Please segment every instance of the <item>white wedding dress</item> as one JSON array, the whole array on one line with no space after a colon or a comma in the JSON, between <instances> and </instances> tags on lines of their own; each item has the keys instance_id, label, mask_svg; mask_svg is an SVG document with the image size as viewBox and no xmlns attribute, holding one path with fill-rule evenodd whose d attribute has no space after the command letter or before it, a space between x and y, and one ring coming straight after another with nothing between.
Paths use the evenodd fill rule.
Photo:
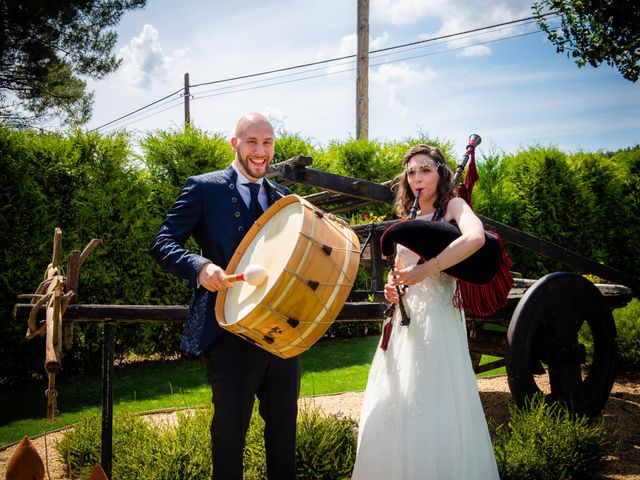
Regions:
<instances>
[{"instance_id":1,"label":"white wedding dress","mask_svg":"<svg viewBox=\"0 0 640 480\"><path fill-rule=\"evenodd\" d=\"M400 309L397 307L387 351L377 348L371 367L359 424L358 449L352 480L491 480L499 477L486 420L480 400L469 354L463 313L453 306L452 300L455 290L455 280L444 274L437 274L409 288L402 298L411 322L409 326L400 326ZM397 253L403 265L408 266L416 263L419 257L399 244Z\"/></svg>"}]
</instances>

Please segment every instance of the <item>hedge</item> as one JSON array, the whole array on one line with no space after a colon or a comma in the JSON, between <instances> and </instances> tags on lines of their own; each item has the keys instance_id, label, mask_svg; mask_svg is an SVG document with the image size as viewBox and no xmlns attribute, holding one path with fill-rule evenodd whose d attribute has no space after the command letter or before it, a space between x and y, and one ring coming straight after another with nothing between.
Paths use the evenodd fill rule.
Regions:
<instances>
[{"instance_id":1,"label":"hedge","mask_svg":"<svg viewBox=\"0 0 640 480\"><path fill-rule=\"evenodd\" d=\"M185 304L191 294L187 285L161 270L147 253L150 242L188 176L226 167L234 157L226 138L220 133L211 134L198 129L149 132L138 142L121 133L106 135L82 132L49 134L0 126L0 275L0 355L0 385L43 373L43 338L25 341L26 326L14 320L11 312L19 293L34 293L50 260L54 227L63 229L63 262L72 249L82 250L92 237L104 240L81 268L78 300L82 303L121 304ZM491 154L479 159L480 181L474 192L474 208L480 213L631 273L640 271L640 146L612 153L588 153L566 154L554 148L532 147L512 155ZM326 149L299 135L280 130L275 162L299 155L313 156L315 168L378 182L394 179L400 171L400 158L409 145L420 142L440 145L454 167L457 160L450 143L422 135L395 142L348 140L331 142ZM121 357L131 352L141 354L175 355L178 351L180 324L129 324L118 328L116 354ZM96 368L100 365L101 326L75 325L73 350L64 353L63 366L65 372ZM514 269L530 279L561 268L557 263L508 245ZM351 336L378 332L379 324L334 324L328 336ZM371 205L349 215L355 221L363 221L364 214L379 220L394 218L390 205ZM366 289L371 285L368 273L359 273L356 287ZM302 195L313 191L310 186L293 185L294 191Z\"/></svg>"}]
</instances>

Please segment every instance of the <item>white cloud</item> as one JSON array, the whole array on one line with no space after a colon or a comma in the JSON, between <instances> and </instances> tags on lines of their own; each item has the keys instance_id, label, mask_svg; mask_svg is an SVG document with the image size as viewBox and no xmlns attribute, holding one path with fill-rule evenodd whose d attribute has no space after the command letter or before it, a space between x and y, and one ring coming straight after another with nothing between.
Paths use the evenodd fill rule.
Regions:
<instances>
[{"instance_id":1,"label":"white cloud","mask_svg":"<svg viewBox=\"0 0 640 480\"><path fill-rule=\"evenodd\" d=\"M335 56L341 57L344 56L353 55L357 53L357 34L353 33L342 37ZM385 30L381 35L374 38L370 37L369 40L369 50L375 50L380 48L385 45L389 36Z\"/></svg>"},{"instance_id":2,"label":"white cloud","mask_svg":"<svg viewBox=\"0 0 640 480\"><path fill-rule=\"evenodd\" d=\"M421 0L373 0L371 3L371 19L376 21L387 22L397 26L415 23L425 17L432 8L432 3L438 3Z\"/></svg>"},{"instance_id":3,"label":"white cloud","mask_svg":"<svg viewBox=\"0 0 640 480\"><path fill-rule=\"evenodd\" d=\"M285 128L285 122L287 118L286 112L279 108L272 106L267 106L259 110L261 114L268 118L276 130L279 129Z\"/></svg>"},{"instance_id":4,"label":"white cloud","mask_svg":"<svg viewBox=\"0 0 640 480\"><path fill-rule=\"evenodd\" d=\"M397 63L380 65L377 69L373 69L370 75L370 80L373 82L379 82L384 84L397 83L414 83L431 79L435 77L435 72L428 67L420 70L405 62L401 62Z\"/></svg>"},{"instance_id":5,"label":"white cloud","mask_svg":"<svg viewBox=\"0 0 640 480\"><path fill-rule=\"evenodd\" d=\"M384 64L377 68L372 70L369 77L372 84L380 86L382 90L386 92L387 105L391 111L402 117L406 117L410 110L410 104L407 99L407 95L411 96L410 92L417 88L423 87L430 80L436 77L435 71L427 67L420 70L405 62L391 64Z\"/></svg>"},{"instance_id":6,"label":"white cloud","mask_svg":"<svg viewBox=\"0 0 640 480\"><path fill-rule=\"evenodd\" d=\"M423 21L427 18L440 19L443 25L443 31L449 29L448 33L455 32L457 27L465 27L491 24L531 15L531 0L500 0L474 5L465 0L372 0L370 9L372 20L379 23L389 23L396 26L415 24Z\"/></svg>"},{"instance_id":7,"label":"white cloud","mask_svg":"<svg viewBox=\"0 0 640 480\"><path fill-rule=\"evenodd\" d=\"M357 34L349 34L342 37L339 44L338 49L318 51L316 57L323 60L331 58L336 58L349 56L357 53ZM348 69L355 69L356 58L352 59L330 64L326 69L327 73L335 73L342 72ZM388 39L388 33L385 31L379 36L369 39L369 50L375 50L384 46Z\"/></svg>"},{"instance_id":8,"label":"white cloud","mask_svg":"<svg viewBox=\"0 0 640 480\"><path fill-rule=\"evenodd\" d=\"M491 49L485 45L474 45L476 46L465 47L459 56L468 57L475 57L486 56L491 55Z\"/></svg>"},{"instance_id":9,"label":"white cloud","mask_svg":"<svg viewBox=\"0 0 640 480\"><path fill-rule=\"evenodd\" d=\"M121 74L130 85L146 89L154 83L163 84L173 75L172 81L180 66L183 71L188 61L189 49L179 49L174 51L172 55L166 55L159 41L159 34L157 29L151 25L145 24L140 35L133 38L128 44L120 49L119 54L123 61Z\"/></svg>"},{"instance_id":10,"label":"white cloud","mask_svg":"<svg viewBox=\"0 0 640 480\"><path fill-rule=\"evenodd\" d=\"M409 104L407 100L404 95L399 92L398 88L392 85L388 90L388 104L391 111L402 117L406 117L409 112Z\"/></svg>"},{"instance_id":11,"label":"white cloud","mask_svg":"<svg viewBox=\"0 0 640 480\"><path fill-rule=\"evenodd\" d=\"M420 40L430 39L497 24L531 16L531 0L495 0L491 2L483 2L482 6L470 3L465 0L372 0L371 7L373 20L379 24L388 24L406 29L411 24L424 30L416 36ZM476 44L506 37L523 31L522 26L516 24L512 27L468 34L462 37L453 37L446 41L447 49L463 49L459 55L464 57L487 56L491 54L491 46Z\"/></svg>"}]
</instances>

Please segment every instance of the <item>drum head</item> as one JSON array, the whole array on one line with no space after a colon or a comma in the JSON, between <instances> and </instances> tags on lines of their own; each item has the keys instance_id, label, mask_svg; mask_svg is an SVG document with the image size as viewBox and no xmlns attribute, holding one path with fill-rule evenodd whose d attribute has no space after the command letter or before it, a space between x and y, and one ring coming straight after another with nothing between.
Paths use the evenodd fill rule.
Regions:
<instances>
[{"instance_id":1,"label":"drum head","mask_svg":"<svg viewBox=\"0 0 640 480\"><path fill-rule=\"evenodd\" d=\"M254 286L244 282L236 282L233 287L226 292L226 297L224 301L224 323L229 325L235 323L244 318L257 306L271 289L283 271L295 249L304 220L304 211L301 203L297 201L283 207L259 229L245 250L241 252L241 257L234 271L229 273L242 273L248 265L257 264L265 268L268 274L268 278L262 285Z\"/></svg>"}]
</instances>

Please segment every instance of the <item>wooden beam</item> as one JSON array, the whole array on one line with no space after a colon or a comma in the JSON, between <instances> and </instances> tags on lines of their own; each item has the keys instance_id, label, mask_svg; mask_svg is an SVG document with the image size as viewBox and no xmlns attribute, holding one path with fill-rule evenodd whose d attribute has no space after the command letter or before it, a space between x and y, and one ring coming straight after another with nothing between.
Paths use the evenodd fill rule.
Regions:
<instances>
[{"instance_id":1,"label":"wooden beam","mask_svg":"<svg viewBox=\"0 0 640 480\"><path fill-rule=\"evenodd\" d=\"M90 305L70 304L64 314L63 322L93 323L101 323L107 321L130 322L184 322L187 318L189 307L185 305L104 305L94 304ZM386 306L380 303L363 302L347 302L338 316L339 321L373 320L382 319ZM15 304L14 309L14 316L17 320L26 321L33 306L32 304ZM38 313L38 318L44 318L46 307L42 307Z\"/></svg>"},{"instance_id":2,"label":"wooden beam","mask_svg":"<svg viewBox=\"0 0 640 480\"><path fill-rule=\"evenodd\" d=\"M355 178L343 176L309 168L302 168L295 166L287 165L283 165L279 173L282 178L290 180L323 189L345 194L349 196L375 202L390 203L393 201L393 195L391 191L388 187L372 182L365 181Z\"/></svg>"},{"instance_id":3,"label":"wooden beam","mask_svg":"<svg viewBox=\"0 0 640 480\"><path fill-rule=\"evenodd\" d=\"M311 157L305 156L296 156L289 159L276 163L271 164L267 170L266 177L271 178L279 176L282 177L282 170L286 167L294 167L303 168L312 164L313 160Z\"/></svg>"},{"instance_id":4,"label":"wooden beam","mask_svg":"<svg viewBox=\"0 0 640 480\"><path fill-rule=\"evenodd\" d=\"M619 284L625 285L633 289L636 295L640 294L640 279L609 266L597 262L552 242L544 240L486 217L478 215L487 230L492 230L499 234L504 240L565 264L582 273L589 273Z\"/></svg>"},{"instance_id":5,"label":"wooden beam","mask_svg":"<svg viewBox=\"0 0 640 480\"><path fill-rule=\"evenodd\" d=\"M128 305L70 304L64 314L63 322L75 321L89 323L100 323L106 321L133 322L182 322L186 320L188 313L188 305ZM353 291L337 317L337 321L367 321L383 319L386 308L381 291ZM516 279L514 286L509 294L508 303L506 307L490 317L473 317L467 314L468 319L480 322L508 323L517 304L527 289L535 281L526 279ZM596 284L611 309L626 305L631 299L633 294L630 289L620 285ZM25 321L29 319L33 304L14 304L13 316L16 320ZM46 306L42 305L36 316L37 320L45 319ZM367 301L367 296L374 294L374 302Z\"/></svg>"}]
</instances>

